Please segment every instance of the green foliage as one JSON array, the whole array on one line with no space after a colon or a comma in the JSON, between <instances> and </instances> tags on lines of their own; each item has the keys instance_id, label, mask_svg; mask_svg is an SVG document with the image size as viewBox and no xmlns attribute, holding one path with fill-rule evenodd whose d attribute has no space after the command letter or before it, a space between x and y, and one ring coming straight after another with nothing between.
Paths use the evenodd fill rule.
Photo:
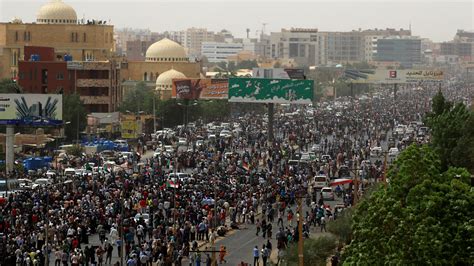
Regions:
<instances>
[{"instance_id":1,"label":"green foliage","mask_svg":"<svg viewBox=\"0 0 474 266\"><path fill-rule=\"evenodd\" d=\"M239 62L237 65L237 69L252 69L258 67L258 64L256 60L246 60Z\"/></svg>"},{"instance_id":2,"label":"green foliage","mask_svg":"<svg viewBox=\"0 0 474 266\"><path fill-rule=\"evenodd\" d=\"M75 156L77 157L81 156L84 151L84 148L80 145L76 145L78 144L74 145L73 146L66 149L66 153L69 155Z\"/></svg>"},{"instance_id":3,"label":"green foliage","mask_svg":"<svg viewBox=\"0 0 474 266\"><path fill-rule=\"evenodd\" d=\"M312 265L316 266L321 265L326 265L327 258L333 254L334 254L337 245L335 237L330 236L321 236L315 239L306 239L304 242L304 265ZM288 265L298 265L298 254L297 243L293 243L287 248L286 255L285 259Z\"/></svg>"},{"instance_id":4,"label":"green foliage","mask_svg":"<svg viewBox=\"0 0 474 266\"><path fill-rule=\"evenodd\" d=\"M125 94L124 99L119 108L120 112L124 112L128 111L133 113L137 113L141 111L148 114L153 114L153 99L155 96L155 105L159 100L159 95L155 92L153 88L147 87L145 82L141 81L136 84L135 88L130 90Z\"/></svg>"},{"instance_id":5,"label":"green foliage","mask_svg":"<svg viewBox=\"0 0 474 266\"><path fill-rule=\"evenodd\" d=\"M344 265L379 265L388 263L396 265L470 265L474 259L474 219L474 208L474 196L469 183L469 173L463 168L449 168L447 172L442 172L437 154L428 146L411 146L402 152L389 172L390 183L387 189L380 187L367 198L361 201L354 212L353 221L353 240L345 249L343 255Z\"/></svg>"},{"instance_id":6,"label":"green foliage","mask_svg":"<svg viewBox=\"0 0 474 266\"><path fill-rule=\"evenodd\" d=\"M346 244L350 243L352 236L352 210L350 209L345 209L342 213L337 216L337 219L328 222L327 225L327 230L338 237L342 243L346 243Z\"/></svg>"},{"instance_id":7,"label":"green foliage","mask_svg":"<svg viewBox=\"0 0 474 266\"><path fill-rule=\"evenodd\" d=\"M349 63L345 65L346 68L350 69L365 70L370 69L374 69L377 67L373 65L372 65L367 62L363 61L365 62L356 62L351 64Z\"/></svg>"},{"instance_id":8,"label":"green foliage","mask_svg":"<svg viewBox=\"0 0 474 266\"><path fill-rule=\"evenodd\" d=\"M63 121L68 124L64 125L65 129L65 137L69 140L73 140L77 138L78 132L82 132L85 128L87 123L87 113L81 100L79 94L71 94L69 95L63 95Z\"/></svg>"},{"instance_id":9,"label":"green foliage","mask_svg":"<svg viewBox=\"0 0 474 266\"><path fill-rule=\"evenodd\" d=\"M427 118L427 123L431 130L432 140L433 146L440 156L442 169L445 170L450 166L454 166L465 167L469 169L473 169L472 163L474 159L474 155L472 146L463 146L474 143L474 132L473 112L468 110L463 103L458 103L453 108L449 108L450 104L443 103L441 100L437 100L437 105L433 104L433 113Z\"/></svg>"},{"instance_id":10,"label":"green foliage","mask_svg":"<svg viewBox=\"0 0 474 266\"><path fill-rule=\"evenodd\" d=\"M0 79L0 93L22 93L23 90L17 83L10 79L6 78L2 79Z\"/></svg>"}]
</instances>

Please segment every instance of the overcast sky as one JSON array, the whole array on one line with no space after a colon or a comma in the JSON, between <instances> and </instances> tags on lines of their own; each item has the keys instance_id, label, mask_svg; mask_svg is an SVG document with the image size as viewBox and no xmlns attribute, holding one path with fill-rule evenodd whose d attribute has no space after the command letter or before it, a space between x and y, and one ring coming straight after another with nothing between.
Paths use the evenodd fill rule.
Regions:
<instances>
[{"instance_id":1,"label":"overcast sky","mask_svg":"<svg viewBox=\"0 0 474 266\"><path fill-rule=\"evenodd\" d=\"M208 1L200 0L189 1L177 0L131 0L127 1L97 0L62 0L75 8L79 18L109 20L118 28L128 27L137 28L147 28L153 31L180 30L190 27L205 27L216 32L224 28L230 30L236 37L244 37L246 28L251 28L251 36L256 36L256 30L262 30L262 23L267 23L266 32L278 31L282 28L299 27L306 27L317 28L321 31L346 31L354 29L383 28L408 28L411 21L412 34L438 41L447 41L452 39L457 29L473 30L474 26L473 16L474 10L473 0L456 1L442 0L392 0L388 1L378 0L365 1L355 0L334 0L330 1L312 0L288 0L284 1L260 0L243 0L239 1L231 0ZM50 0L0 0L0 22L8 22L14 17L22 18L25 23L35 21L37 10Z\"/></svg>"}]
</instances>

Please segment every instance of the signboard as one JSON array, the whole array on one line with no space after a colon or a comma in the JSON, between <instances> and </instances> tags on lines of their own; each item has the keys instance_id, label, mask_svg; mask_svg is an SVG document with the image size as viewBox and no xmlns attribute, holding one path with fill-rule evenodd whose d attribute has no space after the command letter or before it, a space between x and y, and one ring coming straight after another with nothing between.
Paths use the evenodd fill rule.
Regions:
<instances>
[{"instance_id":1,"label":"signboard","mask_svg":"<svg viewBox=\"0 0 474 266\"><path fill-rule=\"evenodd\" d=\"M287 68L283 70L288 74L288 75L290 79L297 79L302 80L306 79L305 72L304 74L304 69L291 68Z\"/></svg>"},{"instance_id":2,"label":"signboard","mask_svg":"<svg viewBox=\"0 0 474 266\"><path fill-rule=\"evenodd\" d=\"M390 84L404 84L409 83L432 82L442 82L444 78L444 72L441 70L415 70L411 69L405 70L380 70L346 70L344 74L347 78L351 79L351 82L356 83L367 83Z\"/></svg>"},{"instance_id":3,"label":"signboard","mask_svg":"<svg viewBox=\"0 0 474 266\"><path fill-rule=\"evenodd\" d=\"M290 78L287 72L282 68L253 68L252 71L252 77L255 78L266 78L285 79L290 79Z\"/></svg>"},{"instance_id":4,"label":"signboard","mask_svg":"<svg viewBox=\"0 0 474 266\"><path fill-rule=\"evenodd\" d=\"M183 99L228 99L228 79L173 79L172 98Z\"/></svg>"},{"instance_id":5,"label":"signboard","mask_svg":"<svg viewBox=\"0 0 474 266\"><path fill-rule=\"evenodd\" d=\"M5 125L24 125L37 126L60 125L62 124L62 95L56 94L0 94L0 124Z\"/></svg>"},{"instance_id":6,"label":"signboard","mask_svg":"<svg viewBox=\"0 0 474 266\"><path fill-rule=\"evenodd\" d=\"M122 138L127 139L132 139L137 138L138 125L137 120L123 120L125 121L121 121L121 134Z\"/></svg>"},{"instance_id":7,"label":"signboard","mask_svg":"<svg viewBox=\"0 0 474 266\"><path fill-rule=\"evenodd\" d=\"M229 78L229 102L239 102L262 103L281 103L304 104L311 104L313 99L313 87L314 83L313 80L297 80L275 79L243 78Z\"/></svg>"},{"instance_id":8,"label":"signboard","mask_svg":"<svg viewBox=\"0 0 474 266\"><path fill-rule=\"evenodd\" d=\"M70 70L80 70L84 69L84 66L82 61L67 61L67 69Z\"/></svg>"}]
</instances>

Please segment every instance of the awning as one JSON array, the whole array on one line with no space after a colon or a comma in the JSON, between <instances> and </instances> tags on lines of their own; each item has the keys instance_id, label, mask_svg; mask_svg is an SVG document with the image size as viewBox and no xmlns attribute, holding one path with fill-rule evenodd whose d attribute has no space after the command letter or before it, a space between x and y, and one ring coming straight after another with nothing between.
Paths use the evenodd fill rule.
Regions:
<instances>
[{"instance_id":1,"label":"awning","mask_svg":"<svg viewBox=\"0 0 474 266\"><path fill-rule=\"evenodd\" d=\"M349 184L353 182L353 180L352 179L342 178L340 179L336 179L333 181L332 181L330 185L332 186L336 186L340 185Z\"/></svg>"}]
</instances>

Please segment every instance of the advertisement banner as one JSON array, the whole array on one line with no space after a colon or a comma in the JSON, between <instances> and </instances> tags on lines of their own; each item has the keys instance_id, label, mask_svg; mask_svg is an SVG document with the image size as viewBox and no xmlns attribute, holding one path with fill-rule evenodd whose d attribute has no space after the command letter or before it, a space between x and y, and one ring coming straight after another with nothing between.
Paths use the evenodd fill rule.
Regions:
<instances>
[{"instance_id":1,"label":"advertisement banner","mask_svg":"<svg viewBox=\"0 0 474 266\"><path fill-rule=\"evenodd\" d=\"M137 120L123 120L125 121L121 121L121 137L125 139L132 139L137 138L137 130L138 132Z\"/></svg>"},{"instance_id":2,"label":"advertisement banner","mask_svg":"<svg viewBox=\"0 0 474 266\"><path fill-rule=\"evenodd\" d=\"M61 125L63 112L62 107L62 95L58 94L0 94L0 124L5 125L20 125L43 126L49 126Z\"/></svg>"},{"instance_id":3,"label":"advertisement banner","mask_svg":"<svg viewBox=\"0 0 474 266\"><path fill-rule=\"evenodd\" d=\"M200 99L228 99L228 79L173 79L172 98L183 99L189 99L193 100Z\"/></svg>"},{"instance_id":4,"label":"advertisement banner","mask_svg":"<svg viewBox=\"0 0 474 266\"><path fill-rule=\"evenodd\" d=\"M442 82L444 78L444 72L441 70L415 70L411 69L403 70L380 70L345 70L344 74L346 78L350 79L352 83L364 83L387 84L401 84L427 82Z\"/></svg>"},{"instance_id":5,"label":"advertisement banner","mask_svg":"<svg viewBox=\"0 0 474 266\"><path fill-rule=\"evenodd\" d=\"M304 104L311 104L313 99L313 87L314 83L313 80L298 80L276 79L242 78L229 78L229 102L239 102L262 103L281 103Z\"/></svg>"}]
</instances>

